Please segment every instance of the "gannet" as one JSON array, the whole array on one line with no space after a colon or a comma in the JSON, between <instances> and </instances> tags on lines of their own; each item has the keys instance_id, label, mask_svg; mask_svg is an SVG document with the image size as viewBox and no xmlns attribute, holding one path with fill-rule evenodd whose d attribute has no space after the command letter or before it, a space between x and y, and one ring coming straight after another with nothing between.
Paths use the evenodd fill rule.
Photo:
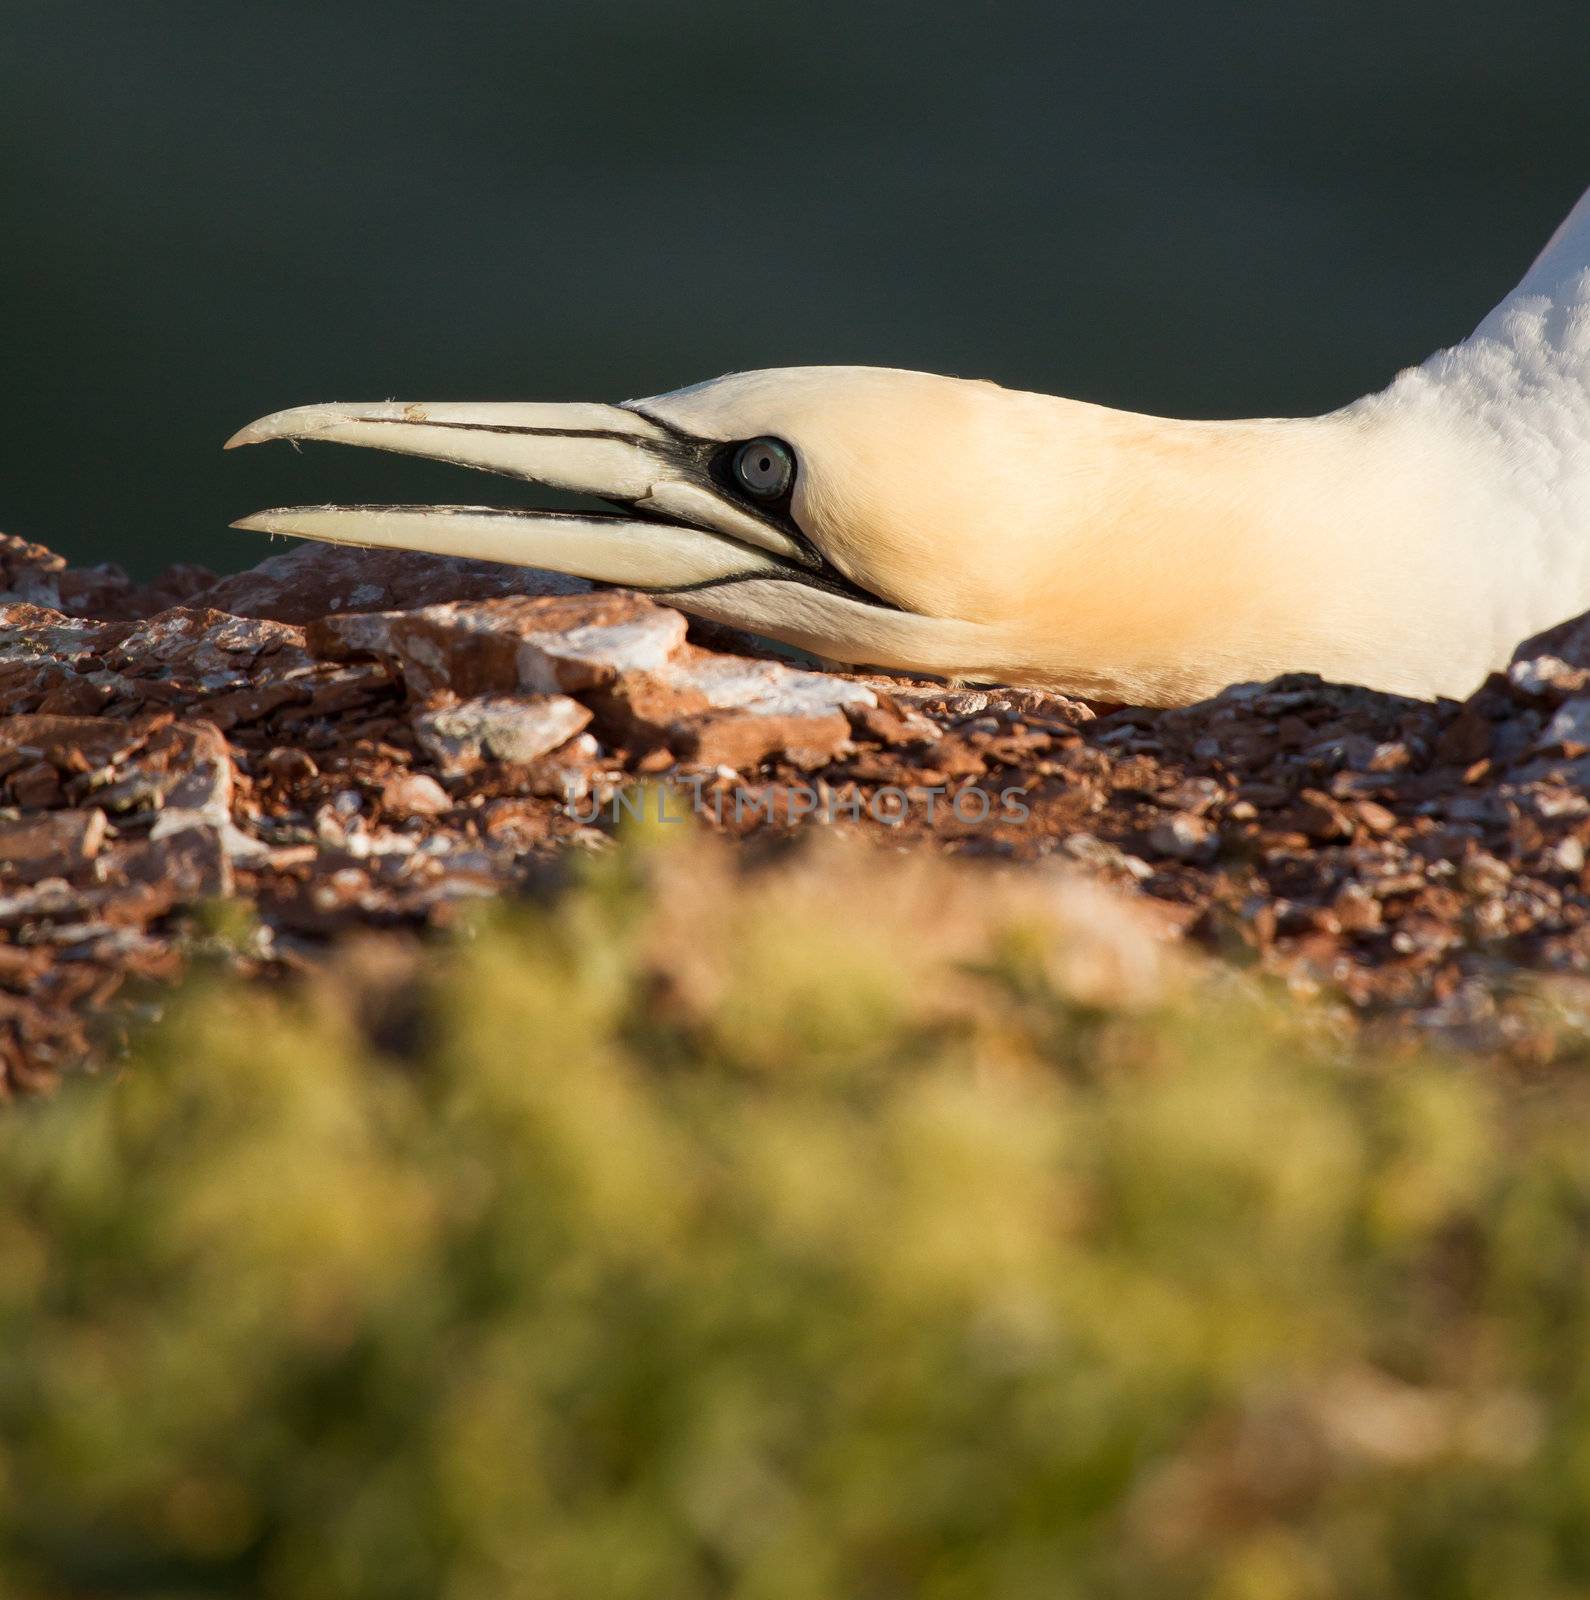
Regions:
<instances>
[{"instance_id":1,"label":"gannet","mask_svg":"<svg viewBox=\"0 0 1590 1600\"><path fill-rule=\"evenodd\" d=\"M851 365L746 371L624 404L442 403L319 404L273 413L239 431L227 448L274 439L331 441L429 457L600 498L622 509L598 514L454 505L321 505L267 510L233 525L267 533L484 558L645 590L672 604L838 661L1148 705L1190 703L1232 684L1298 671L1422 698L1465 695L1526 636L1590 607L1590 191L1585 194L1518 285L1467 338L1363 398L1321 417L1177 420L928 373Z\"/></svg>"}]
</instances>

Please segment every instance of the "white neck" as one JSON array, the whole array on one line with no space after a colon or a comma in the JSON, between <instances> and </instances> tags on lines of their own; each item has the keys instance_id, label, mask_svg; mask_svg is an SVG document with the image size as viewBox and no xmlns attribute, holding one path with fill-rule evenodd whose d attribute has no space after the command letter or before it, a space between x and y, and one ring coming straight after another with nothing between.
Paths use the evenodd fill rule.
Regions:
<instances>
[{"instance_id":1,"label":"white neck","mask_svg":"<svg viewBox=\"0 0 1590 1600\"><path fill-rule=\"evenodd\" d=\"M1499 667L1523 637L1590 608L1590 195L1588 190L1520 283L1463 342L1402 373L1387 388L1321 420L1366 423L1395 437L1403 457L1418 464L1428 480L1424 526L1400 534L1417 539L1429 553L1431 593L1398 597L1412 611L1437 603L1461 608L1455 616L1409 618L1449 660L1428 662L1434 690L1454 695L1473 686L1473 671Z\"/></svg>"},{"instance_id":2,"label":"white neck","mask_svg":"<svg viewBox=\"0 0 1590 1600\"><path fill-rule=\"evenodd\" d=\"M1565 522L1589 536L1590 499L1584 498L1590 466L1590 209L1588 190L1519 283L1464 342L1435 354L1420 367L1401 374L1384 393L1359 404L1391 403L1414 410L1431 406L1446 428L1464 428L1487 442L1515 472L1514 487L1534 515L1550 522Z\"/></svg>"},{"instance_id":3,"label":"white neck","mask_svg":"<svg viewBox=\"0 0 1590 1600\"><path fill-rule=\"evenodd\" d=\"M1324 417L1203 423L1144 417L1042 397L1006 395L995 436L1006 453L1031 419L1030 465L1019 478L1049 493L1025 519L999 503L999 568L956 569L955 605L978 620L1012 619L1013 657L994 666L1078 691L1165 704L1201 697L1230 682L1301 670L1414 696L1465 696L1527 636L1590 608L1590 194L1585 197L1519 286L1466 341L1397 376L1388 387Z\"/></svg>"}]
</instances>

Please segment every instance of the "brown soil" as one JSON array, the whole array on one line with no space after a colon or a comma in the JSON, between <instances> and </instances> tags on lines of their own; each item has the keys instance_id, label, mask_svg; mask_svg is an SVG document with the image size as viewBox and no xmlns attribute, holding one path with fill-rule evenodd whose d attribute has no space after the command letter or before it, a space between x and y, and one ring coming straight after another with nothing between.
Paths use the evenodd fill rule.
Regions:
<instances>
[{"instance_id":1,"label":"brown soil","mask_svg":"<svg viewBox=\"0 0 1590 1600\"><path fill-rule=\"evenodd\" d=\"M1590 619L1545 634L1466 702L1429 704L1298 677L1233 688L1211 702L1172 711L1097 708L1031 690L958 690L914 680L809 671L637 596L484 564L302 545L224 581L190 567L137 586L113 568L74 570L42 547L0 537L0 1087L23 1091L114 1050L120 1033L200 949L260 973L301 967L349 930L444 926L462 905L499 892L536 892L569 847L604 847L616 818L643 808L743 838L830 828L917 849L1030 860L1051 856L1135 894L1183 934L1335 1002L1355 1022L1536 1060L1552 1054L1562 1007L1577 1007L1590 956Z\"/></svg>"}]
</instances>

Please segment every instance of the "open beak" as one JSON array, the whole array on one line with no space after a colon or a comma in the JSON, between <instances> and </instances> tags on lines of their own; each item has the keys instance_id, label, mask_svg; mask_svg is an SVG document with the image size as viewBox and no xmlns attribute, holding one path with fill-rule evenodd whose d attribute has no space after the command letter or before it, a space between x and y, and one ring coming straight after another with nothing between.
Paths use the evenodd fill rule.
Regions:
<instances>
[{"instance_id":1,"label":"open beak","mask_svg":"<svg viewBox=\"0 0 1590 1600\"><path fill-rule=\"evenodd\" d=\"M600 498L624 508L618 512L563 512L450 505L414 506L323 505L272 509L241 519L234 527L354 545L397 548L494 560L654 591L687 590L759 576L815 576L825 563L792 526L732 497L713 475L713 462L724 446L679 432L625 407L593 403L551 404L492 403L448 404L386 402L377 404L323 404L281 411L250 424L228 440L226 449L275 439L331 441L432 458Z\"/></svg>"},{"instance_id":2,"label":"open beak","mask_svg":"<svg viewBox=\"0 0 1590 1600\"><path fill-rule=\"evenodd\" d=\"M824 658L936 673L986 677L1003 648L988 626L914 613L860 587L829 560L794 520L787 501L763 505L737 492L724 456L738 448L731 442L694 436L631 405L386 403L313 405L269 415L234 434L227 448L275 439L332 441L428 457L604 499L622 509L612 512L569 512L448 505L319 505L268 510L240 520L234 527L353 545L403 549L499 561L644 590L702 616L783 641Z\"/></svg>"}]
</instances>

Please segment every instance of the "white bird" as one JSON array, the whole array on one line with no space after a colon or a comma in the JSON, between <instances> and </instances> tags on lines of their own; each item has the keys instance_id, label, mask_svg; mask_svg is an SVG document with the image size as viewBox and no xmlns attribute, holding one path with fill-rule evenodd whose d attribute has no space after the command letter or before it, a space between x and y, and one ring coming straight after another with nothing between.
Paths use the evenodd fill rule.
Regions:
<instances>
[{"instance_id":1,"label":"white bird","mask_svg":"<svg viewBox=\"0 0 1590 1600\"><path fill-rule=\"evenodd\" d=\"M625 404L321 404L275 413L237 432L227 447L273 439L325 439L435 458L600 497L623 508L617 515L455 506L314 506L263 511L234 525L272 533L485 558L647 590L681 607L842 661L1145 704L1187 703L1235 683L1297 670L1419 697L1465 695L1527 635L1590 608L1590 192L1584 195L1519 285L1465 341L1398 375L1388 387L1321 417L1227 421L1172 420L925 373L862 367L807 367L745 372Z\"/></svg>"}]
</instances>

